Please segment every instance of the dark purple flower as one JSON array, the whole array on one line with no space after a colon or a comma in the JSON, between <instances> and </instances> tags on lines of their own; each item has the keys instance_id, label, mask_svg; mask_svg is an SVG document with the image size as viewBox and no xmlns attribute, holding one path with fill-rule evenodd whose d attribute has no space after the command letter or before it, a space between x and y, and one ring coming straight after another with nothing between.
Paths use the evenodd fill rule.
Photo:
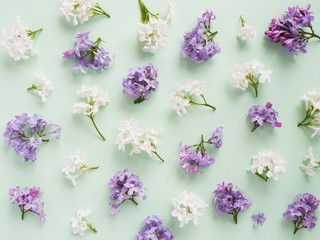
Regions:
<instances>
[{"instance_id":1,"label":"dark purple flower","mask_svg":"<svg viewBox=\"0 0 320 240\"><path fill-rule=\"evenodd\" d=\"M266 221L266 216L265 218L264 213L262 213L260 214L252 215L252 219L254 220L254 225L256 226L260 224L262 226L265 221Z\"/></svg>"},{"instance_id":2,"label":"dark purple flower","mask_svg":"<svg viewBox=\"0 0 320 240\"><path fill-rule=\"evenodd\" d=\"M156 216L148 217L150 216L148 216L141 225L142 229L137 234L136 240L159 240L157 239L166 240L173 240L174 238L173 234L171 232L167 227L163 225L163 219L160 219Z\"/></svg>"}]
</instances>

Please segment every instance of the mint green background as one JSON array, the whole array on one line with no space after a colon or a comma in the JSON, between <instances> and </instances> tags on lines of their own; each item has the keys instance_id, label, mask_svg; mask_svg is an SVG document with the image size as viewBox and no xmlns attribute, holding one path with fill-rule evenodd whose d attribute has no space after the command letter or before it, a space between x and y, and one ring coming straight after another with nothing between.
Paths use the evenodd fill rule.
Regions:
<instances>
[{"instance_id":1,"label":"mint green background","mask_svg":"<svg viewBox=\"0 0 320 240\"><path fill-rule=\"evenodd\" d=\"M270 0L266 1L241 0L223 1L197 0L174 0L175 16L169 27L167 47L159 49L155 56L141 51L142 45L138 42L137 23L141 19L137 1L99 1L102 8L111 14L111 19L97 17L82 25L76 26L67 22L59 11L60 1L40 0L12 0L2 2L0 13L0 28L10 29L17 14L25 25L32 29L45 28L35 41L35 48L41 52L26 61L14 62L4 50L0 49L0 128L2 133L6 124L14 115L25 112L42 114L45 118L61 125L63 130L60 141L53 140L48 144L43 144L38 152L38 160L34 163L27 163L2 141L0 145L1 162L0 195L0 238L13 240L24 239L42 240L65 239L81 239L73 234L69 220L75 216L77 210L92 207L91 221L98 233L85 233L82 239L134 239L140 224L148 215L156 214L165 220L165 224L170 228L177 239L307 239L314 240L320 235L319 224L312 230L301 230L293 237L293 223L282 218L282 214L298 193L309 192L320 198L319 175L307 180L298 168L309 145L314 146L316 155L320 157L319 138L310 139L311 131L295 127L304 115L304 105L299 96L319 85L319 41L311 40L307 48L308 53L290 57L278 44L272 44L264 34L273 16L281 16L288 6L300 5L305 6L309 1ZM72 69L75 62L62 60L62 52L73 47L75 34L89 30L94 41L99 36L106 41L111 53L116 55L116 60L106 72L90 71L86 76ZM196 20L207 9L212 9L217 17L212 28L219 31L216 40L223 51L206 63L196 64L182 58L180 52L184 32L194 27ZM163 165L156 157L152 158L145 154L129 156L129 151L120 152L114 143L120 122L133 117L140 120L140 126L163 129L160 138L163 144L157 151L167 160ZM218 125L224 126L224 144L221 149L212 151L216 154L216 163L205 170L203 175L189 175L180 169L178 154L180 141L189 144L198 142L202 132L207 138ZM120 214L116 216L110 214L108 181L116 172L125 168L139 176L148 190L148 197L146 201L139 199L137 207L128 202L122 206ZM150 101L135 106L129 97L122 94L122 79L127 73L128 68L145 65L150 62L158 67L160 87L151 97ZM216 216L211 202L216 185L222 181L230 182L246 191L254 204L244 213L239 215L239 223L235 226L230 215ZM274 71L272 83L260 85L260 96L256 99L251 90L244 92L233 87L229 82L229 74L236 64L243 64L254 59L259 60ZM169 105L169 96L177 82L184 83L190 78L206 82L204 90L208 102L217 107L217 111L213 112L208 108L196 107L189 108L187 114L180 118ZM106 143L100 140L89 119L72 113L73 104L80 100L75 93L82 84L97 85L109 93L111 101L96 117L96 122L106 139ZM17 186L39 186L44 192L42 197L47 215L47 222L43 225L35 215L29 214L21 221L18 207L9 203L8 189ZM209 205L197 226L190 223L180 230L177 219L171 217L172 199L182 193L185 189L203 197ZM266 148L282 154L288 162L287 172L280 175L280 180L264 182L246 170L251 161L251 156ZM251 105L264 104L270 100L279 113L283 128L273 130L266 126L251 133L251 125L245 115ZM78 149L87 153L88 165L100 165L100 169L85 174L79 180L75 189L62 173L63 162ZM25 91L33 81L35 69L41 69L53 83L54 91L45 104L36 96ZM257 35L251 43L242 42L236 36L240 29L240 13L255 28ZM254 228L250 215L263 211L268 218L263 227ZM320 32L320 1L311 0L312 9L315 13L314 30ZM167 6L166 1L155 1L147 0L146 4L153 12L165 10Z\"/></svg>"}]
</instances>

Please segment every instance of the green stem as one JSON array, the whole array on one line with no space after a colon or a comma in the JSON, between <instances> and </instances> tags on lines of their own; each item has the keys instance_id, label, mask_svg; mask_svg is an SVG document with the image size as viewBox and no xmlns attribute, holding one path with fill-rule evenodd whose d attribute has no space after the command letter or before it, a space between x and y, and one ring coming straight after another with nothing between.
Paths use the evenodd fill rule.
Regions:
<instances>
[{"instance_id":1,"label":"green stem","mask_svg":"<svg viewBox=\"0 0 320 240\"><path fill-rule=\"evenodd\" d=\"M267 176L265 177L257 172L255 174L267 182L268 178Z\"/></svg>"},{"instance_id":2,"label":"green stem","mask_svg":"<svg viewBox=\"0 0 320 240\"><path fill-rule=\"evenodd\" d=\"M96 233L97 233L97 230L94 228L93 228L91 224L87 224L87 226L89 229L90 230Z\"/></svg>"},{"instance_id":3,"label":"green stem","mask_svg":"<svg viewBox=\"0 0 320 240\"><path fill-rule=\"evenodd\" d=\"M94 9L93 7L92 10L94 12L94 16L99 15L104 15L108 17L109 19L110 17L110 15L103 10L99 5L97 2L97 4Z\"/></svg>"},{"instance_id":4,"label":"green stem","mask_svg":"<svg viewBox=\"0 0 320 240\"><path fill-rule=\"evenodd\" d=\"M41 29L39 29L35 31L27 30L27 33L30 38L31 36L31 39L34 39L37 33L41 32L43 29L42 27Z\"/></svg>"},{"instance_id":5,"label":"green stem","mask_svg":"<svg viewBox=\"0 0 320 240\"><path fill-rule=\"evenodd\" d=\"M254 126L251 131L254 132L259 126L259 124L255 122L254 125Z\"/></svg>"},{"instance_id":6,"label":"green stem","mask_svg":"<svg viewBox=\"0 0 320 240\"><path fill-rule=\"evenodd\" d=\"M305 117L302 121L297 124L298 127L303 126L308 126L310 122L308 123L303 123L306 121L311 118L312 120L312 116L310 114L310 110L306 111L306 116Z\"/></svg>"},{"instance_id":7,"label":"green stem","mask_svg":"<svg viewBox=\"0 0 320 240\"><path fill-rule=\"evenodd\" d=\"M163 163L164 161L156 151L153 152Z\"/></svg>"},{"instance_id":8,"label":"green stem","mask_svg":"<svg viewBox=\"0 0 320 240\"><path fill-rule=\"evenodd\" d=\"M134 99L134 104L137 104L142 102L146 99L144 97L141 97L137 98L135 101Z\"/></svg>"},{"instance_id":9,"label":"green stem","mask_svg":"<svg viewBox=\"0 0 320 240\"><path fill-rule=\"evenodd\" d=\"M91 167L87 169L89 170L94 170L99 168L99 166L95 167Z\"/></svg>"},{"instance_id":10,"label":"green stem","mask_svg":"<svg viewBox=\"0 0 320 240\"><path fill-rule=\"evenodd\" d=\"M241 14L240 18L242 22L242 27L244 27L244 23L245 23L244 19L243 19Z\"/></svg>"},{"instance_id":11,"label":"green stem","mask_svg":"<svg viewBox=\"0 0 320 240\"><path fill-rule=\"evenodd\" d=\"M126 200L128 200L132 201L135 205L139 205L138 204L135 200L133 196L130 198Z\"/></svg>"},{"instance_id":12,"label":"green stem","mask_svg":"<svg viewBox=\"0 0 320 240\"><path fill-rule=\"evenodd\" d=\"M105 139L103 135L101 133L97 127L95 123L94 118L93 116L88 116L91 120L96 130L103 140L104 142L105 140Z\"/></svg>"}]
</instances>

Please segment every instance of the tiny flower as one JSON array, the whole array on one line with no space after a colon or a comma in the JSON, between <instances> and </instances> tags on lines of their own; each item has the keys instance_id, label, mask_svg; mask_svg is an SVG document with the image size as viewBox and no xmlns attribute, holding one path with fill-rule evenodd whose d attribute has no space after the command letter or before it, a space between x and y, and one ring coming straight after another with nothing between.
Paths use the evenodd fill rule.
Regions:
<instances>
[{"instance_id":1,"label":"tiny flower","mask_svg":"<svg viewBox=\"0 0 320 240\"><path fill-rule=\"evenodd\" d=\"M103 16L103 15L109 18L110 18L110 15L108 14L101 8L96 0L63 0L62 7L60 7L60 10L65 17L68 22L70 21L70 17L73 17L73 21L74 25L76 25L80 22L82 24L88 21L91 17L98 16Z\"/></svg>"},{"instance_id":2,"label":"tiny flower","mask_svg":"<svg viewBox=\"0 0 320 240\"><path fill-rule=\"evenodd\" d=\"M241 15L240 17L242 24L242 26L240 32L239 34L238 32L238 35L242 40L251 41L254 37L256 34L256 33L253 28L253 27L247 24L242 17Z\"/></svg>"},{"instance_id":3,"label":"tiny flower","mask_svg":"<svg viewBox=\"0 0 320 240\"><path fill-rule=\"evenodd\" d=\"M40 96L42 100L42 102L46 102L46 98L50 95L53 88L50 80L48 80L43 72L39 70L38 69L35 73L35 80L30 88L26 89Z\"/></svg>"},{"instance_id":4,"label":"tiny flower","mask_svg":"<svg viewBox=\"0 0 320 240\"><path fill-rule=\"evenodd\" d=\"M307 149L307 153L304 158L304 161L308 163L306 164L307 165L303 164L300 165L300 169L305 172L306 177L314 176L315 174L315 170L320 167L320 161L315 158L313 153L313 149L314 148L310 147Z\"/></svg>"},{"instance_id":5,"label":"tiny flower","mask_svg":"<svg viewBox=\"0 0 320 240\"><path fill-rule=\"evenodd\" d=\"M83 114L89 118L92 122L94 126L98 133L105 142L105 140L104 136L100 133L100 132L95 123L94 119L100 107L104 106L109 102L109 98L107 93L103 94L101 90L95 84L93 87L89 87L85 85L82 85L81 89L78 90L77 93L81 98L86 99L87 103L85 102L79 102L74 104L74 105L73 113Z\"/></svg>"},{"instance_id":6,"label":"tiny flower","mask_svg":"<svg viewBox=\"0 0 320 240\"><path fill-rule=\"evenodd\" d=\"M196 27L192 31L188 32L184 35L184 42L182 46L182 57L188 57L189 60L199 63L206 61L210 59L215 55L221 52L221 50L217 43L213 40L215 36L218 32L217 31L213 32L211 30L211 21L215 20L216 16L212 12L207 10L202 16L201 18L198 18Z\"/></svg>"},{"instance_id":7,"label":"tiny flower","mask_svg":"<svg viewBox=\"0 0 320 240\"><path fill-rule=\"evenodd\" d=\"M183 193L173 200L173 210L171 214L173 217L177 217L180 223L181 228L190 221L194 221L192 222L196 225L200 224L199 223L199 217L203 215L204 213L201 208L209 207L208 206L203 199L193 193L193 192L189 193L185 190Z\"/></svg>"},{"instance_id":8,"label":"tiny flower","mask_svg":"<svg viewBox=\"0 0 320 240\"><path fill-rule=\"evenodd\" d=\"M15 21L14 26L11 30L10 34L7 33L5 29L3 29L3 37L0 43L0 47L2 47L6 49L6 50L12 58L16 61L23 59L29 59L29 56L31 52L35 53L39 52L33 48L34 39L37 33L41 32L42 28L38 30L34 31L32 31L23 26L19 17L18 15Z\"/></svg>"},{"instance_id":9,"label":"tiny flower","mask_svg":"<svg viewBox=\"0 0 320 240\"><path fill-rule=\"evenodd\" d=\"M174 108L179 116L182 116L181 112L183 113L187 113L186 108L186 107L194 105L197 105L209 107L214 110L216 110L216 108L211 105L207 103L201 88L203 87L204 83L196 80L190 80L187 85L183 85L183 86L179 84L176 85L176 89L175 91L171 93L170 105ZM195 96L199 96L203 99L204 103L200 103L196 102L192 99Z\"/></svg>"},{"instance_id":10,"label":"tiny flower","mask_svg":"<svg viewBox=\"0 0 320 240\"><path fill-rule=\"evenodd\" d=\"M44 204L43 202L40 202L40 197L38 196L44 193L40 191L40 188L32 187L34 188L20 188L18 185L17 187L9 190L9 194L11 197L11 203L14 204L16 203L19 207L21 211L22 214L21 219L24 220L24 217L27 212L33 213L37 215L42 223L46 222L45 221L45 217L46 215L43 210Z\"/></svg>"},{"instance_id":11,"label":"tiny flower","mask_svg":"<svg viewBox=\"0 0 320 240\"><path fill-rule=\"evenodd\" d=\"M84 232L88 230L97 233L96 229L89 223L89 216L90 216L92 212L91 208L86 209L88 210L78 210L77 213L77 217L70 220L72 225L73 233L75 234L79 234L81 237L84 233Z\"/></svg>"},{"instance_id":12,"label":"tiny flower","mask_svg":"<svg viewBox=\"0 0 320 240\"><path fill-rule=\"evenodd\" d=\"M266 217L264 217L264 213L260 213L255 215L253 213L252 218L254 221L254 226L258 226L260 223L261 227L266 220Z\"/></svg>"}]
</instances>

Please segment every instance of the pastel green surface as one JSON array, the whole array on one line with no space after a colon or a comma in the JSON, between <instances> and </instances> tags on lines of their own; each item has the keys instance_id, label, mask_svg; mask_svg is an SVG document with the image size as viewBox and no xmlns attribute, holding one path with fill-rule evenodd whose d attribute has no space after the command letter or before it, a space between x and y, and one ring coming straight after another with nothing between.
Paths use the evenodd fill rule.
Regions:
<instances>
[{"instance_id":1,"label":"pastel green surface","mask_svg":"<svg viewBox=\"0 0 320 240\"><path fill-rule=\"evenodd\" d=\"M141 51L142 45L138 41L137 24L141 18L137 0L109 1L99 1L101 7L110 14L112 18L97 17L82 25L76 26L67 22L59 10L62 1L42 0L12 0L3 2L0 12L0 28L12 29L14 19L19 14L24 25L32 29L45 28L37 37L34 45L40 52L26 61L14 62L4 50L0 49L0 109L0 128L2 134L6 123L16 115L24 112L42 114L45 118L63 126L61 141L54 140L38 149L38 160L34 163L27 163L2 141L0 145L1 163L0 198L0 239L7 240L30 239L38 240L81 239L72 234L70 219L76 216L76 210L92 207L91 221L98 233L86 232L82 239L134 239L140 224L147 216L155 214L162 218L178 240L211 239L317 239L320 232L318 224L314 230L301 230L293 237L293 224L288 220L282 218L282 214L298 193L309 192L320 198L319 175L307 180L299 167L309 145L314 147L316 155L320 157L319 137L310 138L311 132L295 126L304 116L304 105L299 96L319 85L319 60L320 42L312 39L307 47L308 53L290 57L280 45L271 43L264 33L273 17L282 15L288 6L298 5L305 7L308 1L271 0L267 1L239 0L222 1L196 0L173 0L175 16L170 24L166 47L159 49L155 56ZM212 9L217 17L212 27L219 32L216 39L223 51L206 63L196 64L182 58L180 52L184 32L193 29L197 19L207 9ZM106 47L117 57L108 71L90 71L85 75L71 68L76 62L62 60L62 52L73 47L75 34L91 30L91 39L100 37L107 42ZM145 154L129 156L129 151L120 152L114 143L120 122L132 118L140 120L140 126L164 129L159 138L163 144L157 151L167 160L163 165L156 157L152 158ZM180 168L178 154L180 141L189 144L196 143L202 133L208 137L216 127L224 126L224 143L221 149L215 150L216 162L204 171L204 175L189 175ZM124 204L119 215L113 217L108 206L110 192L106 184L116 172L125 168L138 175L148 190L147 201L138 200L140 205L135 206L129 202ZM122 94L122 79L128 72L128 68L145 65L150 62L158 67L160 87L148 100L135 106L129 97ZM224 215L217 217L211 202L216 185L222 181L230 182L246 191L253 204L245 213L239 215L239 223L235 226L231 216ZM254 59L259 60L274 71L272 84L265 83L260 86L260 96L256 99L251 90L243 92L229 84L229 74L236 64L243 64ZM82 84L97 85L109 93L111 101L96 117L96 123L107 139L104 143L96 133L89 119L72 113L73 104L80 100L75 93ZM178 82L185 83L190 78L206 82L204 92L209 103L217 107L216 111L196 106L188 109L188 113L180 118L168 104L170 93ZM180 229L176 218L171 218L172 200L184 190L192 191L206 200L209 205L198 227L191 223ZM21 221L18 207L9 203L8 189L17 186L39 186L44 192L42 197L47 215L47 222L43 225L35 215L29 214ZM251 162L251 157L265 148L281 153L288 162L287 172L281 174L279 181L270 180L266 183L246 170ZM270 100L279 114L284 127L277 129L265 126L251 133L251 125L245 114L252 105L263 104ZM82 175L75 189L61 172L64 161L77 150L86 152L89 166L100 165L99 169ZM42 70L53 83L54 91L45 104L36 96L26 91L33 80L36 68ZM237 39L241 24L239 19L241 13L258 34L250 44ZM320 1L310 0L315 15L314 30L320 33ZM263 227L254 228L251 214L264 212L267 218ZM154 12L166 10L167 2L147 0L146 5Z\"/></svg>"}]
</instances>

